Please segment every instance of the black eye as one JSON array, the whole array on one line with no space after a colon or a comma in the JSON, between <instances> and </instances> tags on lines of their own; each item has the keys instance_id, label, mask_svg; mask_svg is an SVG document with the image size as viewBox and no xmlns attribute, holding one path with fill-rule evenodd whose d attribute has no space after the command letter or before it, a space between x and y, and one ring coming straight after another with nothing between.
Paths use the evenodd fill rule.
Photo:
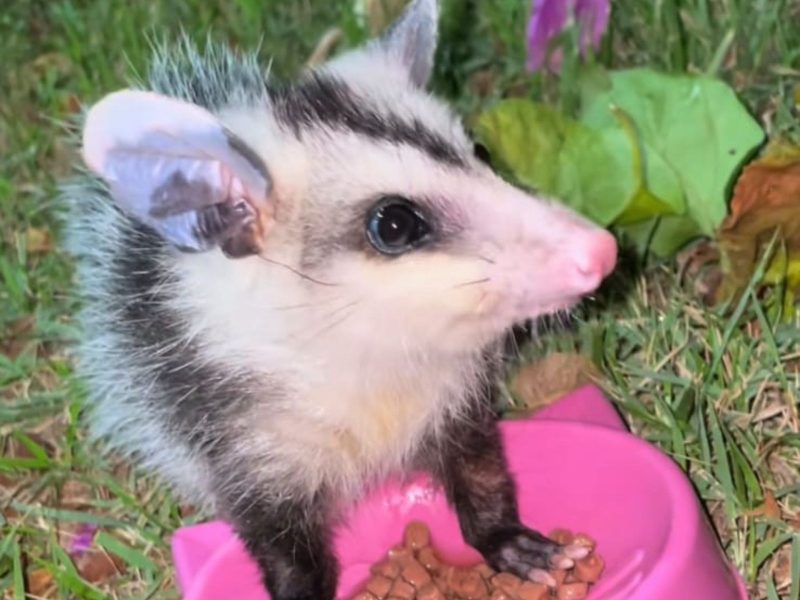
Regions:
<instances>
[{"instance_id":1,"label":"black eye","mask_svg":"<svg viewBox=\"0 0 800 600\"><path fill-rule=\"evenodd\" d=\"M372 246L381 253L389 255L397 255L419 246L429 238L430 229L426 220L422 213L416 206L406 199L398 196L388 196L383 198L369 211L367 219L367 237Z\"/></svg>"},{"instance_id":2,"label":"black eye","mask_svg":"<svg viewBox=\"0 0 800 600\"><path fill-rule=\"evenodd\" d=\"M490 166L490 155L488 149L482 144L478 142L474 144L474 155L482 162Z\"/></svg>"}]
</instances>

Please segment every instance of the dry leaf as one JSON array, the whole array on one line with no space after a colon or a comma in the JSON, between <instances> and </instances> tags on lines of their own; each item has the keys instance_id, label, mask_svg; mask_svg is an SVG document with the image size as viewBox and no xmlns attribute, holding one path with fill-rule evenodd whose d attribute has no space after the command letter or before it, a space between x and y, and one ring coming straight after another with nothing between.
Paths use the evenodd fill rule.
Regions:
<instances>
[{"instance_id":1,"label":"dry leaf","mask_svg":"<svg viewBox=\"0 0 800 600\"><path fill-rule=\"evenodd\" d=\"M510 384L511 393L518 402L529 409L538 409L551 404L564 395L584 385L597 381L601 376L594 364L585 357L579 354L567 353L553 353L548 355L541 360L522 367L513 378Z\"/></svg>"},{"instance_id":2,"label":"dry leaf","mask_svg":"<svg viewBox=\"0 0 800 600\"><path fill-rule=\"evenodd\" d=\"M787 283L790 290L800 291L800 148L785 142L777 141L770 144L761 158L745 168L735 187L729 217L724 221L718 234L719 247L722 254L723 280L715 299L720 301L737 296L746 288L763 254L777 231L778 244L775 255L768 266L764 283Z\"/></svg>"},{"instance_id":3,"label":"dry leaf","mask_svg":"<svg viewBox=\"0 0 800 600\"><path fill-rule=\"evenodd\" d=\"M27 573L27 581L26 590L28 595L36 597L45 596L53 584L53 577L48 569L40 568L39 569L35 569Z\"/></svg>"},{"instance_id":4,"label":"dry leaf","mask_svg":"<svg viewBox=\"0 0 800 600\"><path fill-rule=\"evenodd\" d=\"M690 282L694 296L701 299L704 303L709 304L713 302L722 279L722 275L719 265L719 251L710 240L703 239L698 242L690 245L676 255L679 275L681 281Z\"/></svg>"},{"instance_id":5,"label":"dry leaf","mask_svg":"<svg viewBox=\"0 0 800 600\"><path fill-rule=\"evenodd\" d=\"M54 246L50 231L41 228L29 227L26 233L26 246L29 254L38 254L51 252L53 250Z\"/></svg>"},{"instance_id":6,"label":"dry leaf","mask_svg":"<svg viewBox=\"0 0 800 600\"><path fill-rule=\"evenodd\" d=\"M29 340L30 334L33 330L36 322L34 315L26 315L26 316L13 322L7 330L0 344L0 354L6 355L9 359L14 360L20 355L25 348Z\"/></svg>"},{"instance_id":7,"label":"dry leaf","mask_svg":"<svg viewBox=\"0 0 800 600\"><path fill-rule=\"evenodd\" d=\"M744 515L750 517L762 517L777 520L782 520L782 512L780 506L771 490L766 490L763 503L751 511L747 511Z\"/></svg>"},{"instance_id":8,"label":"dry leaf","mask_svg":"<svg viewBox=\"0 0 800 600\"><path fill-rule=\"evenodd\" d=\"M92 486L84 482L73 480L68 480L61 486L60 493L60 507L68 509L77 510L91 506L93 498L92 490Z\"/></svg>"},{"instance_id":9,"label":"dry leaf","mask_svg":"<svg viewBox=\"0 0 800 600\"><path fill-rule=\"evenodd\" d=\"M74 559L75 566L82 577L89 583L97 584L125 571L125 564L122 559L114 555L98 549L92 549L83 553Z\"/></svg>"}]
</instances>

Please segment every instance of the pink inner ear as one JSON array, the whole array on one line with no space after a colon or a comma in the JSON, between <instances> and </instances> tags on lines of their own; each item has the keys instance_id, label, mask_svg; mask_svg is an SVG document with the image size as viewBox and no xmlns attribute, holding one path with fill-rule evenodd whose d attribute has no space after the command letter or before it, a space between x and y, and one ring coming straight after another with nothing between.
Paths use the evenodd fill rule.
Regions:
<instances>
[{"instance_id":1,"label":"pink inner ear","mask_svg":"<svg viewBox=\"0 0 800 600\"><path fill-rule=\"evenodd\" d=\"M193 104L144 91L124 90L107 95L89 111L83 131L83 156L88 166L98 175L103 176L106 154L115 149L143 150L147 148L162 154L185 153L191 148L202 156L202 149L210 143L212 147L226 142L222 127L209 112ZM154 145L144 140L156 133L160 143Z\"/></svg>"},{"instance_id":2,"label":"pink inner ear","mask_svg":"<svg viewBox=\"0 0 800 600\"><path fill-rule=\"evenodd\" d=\"M223 210L206 212L200 217L197 212L209 206L246 199L253 212L259 216L258 234L266 235L267 199L269 184L262 169L238 149L235 138L209 112L195 105L147 92L123 91L109 95L90 110L84 130L83 156L88 166L110 185L114 200L129 214L159 231L165 239L178 246L198 250L207 249L221 242L220 235L236 224L236 216Z\"/></svg>"}]
</instances>

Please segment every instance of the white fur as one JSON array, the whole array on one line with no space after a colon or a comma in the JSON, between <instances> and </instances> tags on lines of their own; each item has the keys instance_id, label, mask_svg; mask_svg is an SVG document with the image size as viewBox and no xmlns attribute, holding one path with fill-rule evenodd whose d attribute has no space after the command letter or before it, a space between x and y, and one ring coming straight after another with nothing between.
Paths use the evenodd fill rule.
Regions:
<instances>
[{"instance_id":1,"label":"white fur","mask_svg":"<svg viewBox=\"0 0 800 600\"><path fill-rule=\"evenodd\" d=\"M200 361L217 366L234 378L246 372L264 380L263 398L226 425L235 429L236 452L227 456L231 464L246 460L253 475L247 481L229 480L225 485L243 496L255 485L282 497L312 493L324 487L351 499L376 478L407 468L424 435L441 435L443 422L458 417L484 375L482 356L513 322L569 305L589 285L576 275L575 241L597 235L596 229L566 210L510 187L473 159L465 169L436 161L409 145L388 143L334 127L311 128L298 139L274 120L269 102L235 91L232 103L216 110L216 117L260 156L270 171L275 224L261 255L230 261L219 250L198 254L172 253L166 266L177 281L172 308L186 326L186 337L200 347ZM158 352L139 363L103 327L114 319L102 297L110 293L105 272L85 261L79 272L84 289L99 300L83 313L87 336L83 348L97 433L109 436L117 447L142 455L145 464L160 471L189 496L215 504L208 468L164 423L165 419L141 395L161 393L148 385L159 367ZM301 232L311 222L323 228L360 201L395 193L432 202L447 223L460 229L457 246L387 260L359 252L334 253L322 268L301 274ZM355 53L327 67L345 79L365 102L410 121L416 118L467 155L471 145L453 113L400 75L402 67L372 53ZM73 248L99 261L120 243L115 234L128 225L109 207L101 213L103 222L73 227ZM105 202L104 196L81 189L67 193L77 202ZM166 407L182 399L162 398ZM218 426L200 421L197 428Z\"/></svg>"}]
</instances>

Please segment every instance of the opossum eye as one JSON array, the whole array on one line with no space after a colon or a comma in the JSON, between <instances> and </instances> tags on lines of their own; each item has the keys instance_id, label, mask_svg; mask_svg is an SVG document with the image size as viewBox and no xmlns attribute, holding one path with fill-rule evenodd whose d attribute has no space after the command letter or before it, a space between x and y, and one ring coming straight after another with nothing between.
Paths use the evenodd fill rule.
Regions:
<instances>
[{"instance_id":1,"label":"opossum eye","mask_svg":"<svg viewBox=\"0 0 800 600\"><path fill-rule=\"evenodd\" d=\"M431 232L427 220L418 207L406 199L398 196L388 196L381 199L368 213L366 231L368 240L375 249L384 254L391 255L397 255L419 246L428 240Z\"/></svg>"}]
</instances>

